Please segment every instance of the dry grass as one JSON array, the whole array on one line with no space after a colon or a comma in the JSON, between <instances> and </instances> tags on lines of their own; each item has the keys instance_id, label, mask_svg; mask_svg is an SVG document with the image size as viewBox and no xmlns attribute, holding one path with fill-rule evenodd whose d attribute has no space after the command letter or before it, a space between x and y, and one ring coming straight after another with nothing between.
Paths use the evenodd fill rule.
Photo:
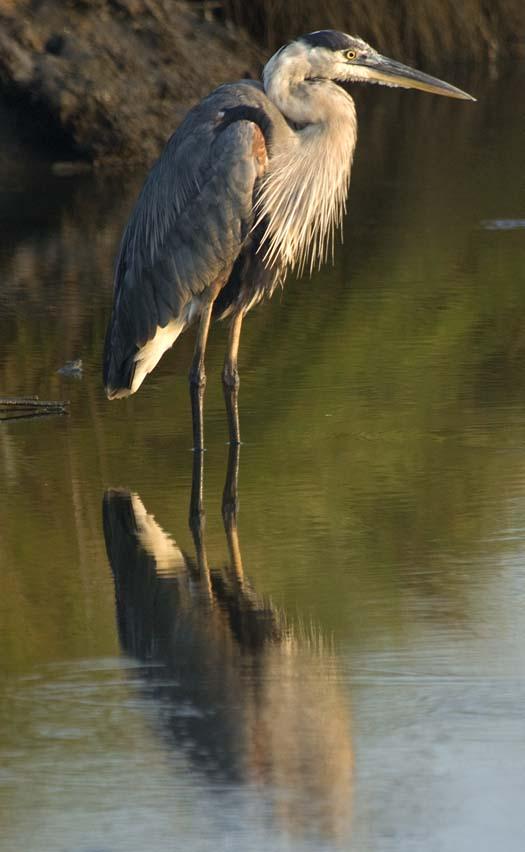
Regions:
<instances>
[{"instance_id":1,"label":"dry grass","mask_svg":"<svg viewBox=\"0 0 525 852\"><path fill-rule=\"evenodd\" d=\"M295 37L298 33L327 28L333 28L359 35L385 53L412 59L423 57L431 61L466 59L470 60L495 59L504 51L523 52L525 41L525 0L402 0L291 0L223 0L226 16L235 23L244 27L269 49L274 49L287 39Z\"/></svg>"}]
</instances>

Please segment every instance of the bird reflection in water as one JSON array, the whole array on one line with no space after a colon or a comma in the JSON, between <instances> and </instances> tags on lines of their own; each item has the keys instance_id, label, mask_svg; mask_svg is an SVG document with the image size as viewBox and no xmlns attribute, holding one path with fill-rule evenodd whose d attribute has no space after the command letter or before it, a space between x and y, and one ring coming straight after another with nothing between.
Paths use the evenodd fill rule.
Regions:
<instances>
[{"instance_id":1,"label":"bird reflection in water","mask_svg":"<svg viewBox=\"0 0 525 852\"><path fill-rule=\"evenodd\" d=\"M289 623L284 613L258 594L244 575L237 526L237 485L239 446L231 445L223 497L223 518L229 552L229 564L216 567L208 557L204 535L203 486L203 453L194 454L190 522L196 556L184 552L147 511L138 495L122 490L108 490L103 499L103 516L106 547L114 578L118 627L123 652L143 662L147 695L158 703L163 730L171 745L183 750L196 770L217 782L217 790L226 784L245 785L269 808L273 825L294 835L313 836L337 844L348 837L351 805L352 757L347 699L340 682L334 653L316 629L301 629Z\"/></svg>"}]
</instances>

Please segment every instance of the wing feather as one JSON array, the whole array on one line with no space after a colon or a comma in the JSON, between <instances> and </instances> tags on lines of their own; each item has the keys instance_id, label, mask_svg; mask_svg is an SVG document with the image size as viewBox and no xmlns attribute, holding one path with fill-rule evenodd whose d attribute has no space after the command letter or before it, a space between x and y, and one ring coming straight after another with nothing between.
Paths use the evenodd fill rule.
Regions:
<instances>
[{"instance_id":1,"label":"wing feather","mask_svg":"<svg viewBox=\"0 0 525 852\"><path fill-rule=\"evenodd\" d=\"M116 268L113 309L106 337L104 361L104 381L109 395L125 395L125 389L131 389L138 352L173 320L183 321L192 300L220 278L227 279L253 224L253 206L254 188L261 169L257 155L256 136L261 132L254 122L240 120L221 127L223 98L210 96L191 112L169 141L164 152L149 174L124 233Z\"/></svg>"}]
</instances>

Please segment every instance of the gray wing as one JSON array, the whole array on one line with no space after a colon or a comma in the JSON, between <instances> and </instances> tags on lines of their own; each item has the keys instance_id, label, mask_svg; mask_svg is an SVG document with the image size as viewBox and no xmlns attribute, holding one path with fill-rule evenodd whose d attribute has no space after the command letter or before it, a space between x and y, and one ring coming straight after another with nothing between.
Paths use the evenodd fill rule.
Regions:
<instances>
[{"instance_id":1,"label":"gray wing","mask_svg":"<svg viewBox=\"0 0 525 852\"><path fill-rule=\"evenodd\" d=\"M253 224L253 198L256 181L263 171L264 141L259 126L245 119L228 124L224 122L225 111L240 104L235 87L221 87L193 110L171 138L161 157L150 172L125 231L116 268L113 309L106 337L104 359L104 382L107 388L131 388L136 352L173 319L180 316L190 301L218 279L226 280Z\"/></svg>"}]
</instances>

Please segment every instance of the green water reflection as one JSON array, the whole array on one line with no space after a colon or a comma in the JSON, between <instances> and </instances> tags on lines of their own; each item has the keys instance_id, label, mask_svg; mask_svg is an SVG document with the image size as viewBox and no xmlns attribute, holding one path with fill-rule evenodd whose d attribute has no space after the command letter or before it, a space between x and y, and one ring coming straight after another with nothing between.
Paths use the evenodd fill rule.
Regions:
<instances>
[{"instance_id":1,"label":"green water reflection","mask_svg":"<svg viewBox=\"0 0 525 852\"><path fill-rule=\"evenodd\" d=\"M407 850L412 839L409 824L388 844L376 836L364 798L389 788L377 750L407 688L359 685L359 671L372 654L384 673L408 663L423 677L419 701L438 701L424 677L438 670L487 678L486 707L502 687L489 685L494 674L523 676L525 627L518 603L523 602L525 419L525 228L525 118L520 110L523 70L469 86L480 98L476 106L383 91L360 94L361 134L343 246L337 250L335 268L287 284L283 293L248 317L241 342L241 450L239 524L244 566L257 595L269 600L299 637L305 624L335 648L341 742L350 742L350 694L358 722L352 738L358 762L353 842L367 836L368 848ZM193 547L187 519L192 467L190 415L186 379L192 348L191 334L180 340L135 398L108 404L101 389L99 360L111 293L111 271L116 244L139 181L99 175L67 180L49 177L41 164L22 174L3 173L0 204L3 240L0 249L0 388L2 393L71 399L71 417L0 425L0 537L2 670L6 684L1 703L0 749L11 756L9 784L0 789L1 805L10 815L10 849L32 848L19 828L27 803L16 753L32 754L38 766L45 752L33 700L23 700L23 677L36 677L46 688L58 676L50 664L74 665L119 656L113 582L105 552L100 513L101 496L107 488L128 487L185 553ZM229 559L219 508L228 454L220 377L226 329L215 327L207 355L206 539L216 565ZM525 752L513 726L522 685L510 689L498 729L454 726L445 726L480 746L469 758L475 767L487 743L507 769L509 739L523 759ZM129 739L102 725L88 733L123 755L131 748L142 772L162 761L163 745L140 720L150 712L142 706L132 722L141 730ZM395 748L388 769L411 785L410 753ZM506 849L522 849L520 815L507 819ZM83 358L84 378L70 381L56 372L68 359ZM461 826L472 848L483 848L474 817L467 811ZM54 726L82 726L82 718L71 721L66 689ZM91 752L85 742L73 746L65 736L59 760ZM134 690L120 673L115 704L126 707ZM360 712L373 693L374 732L359 724ZM141 848L116 832L108 849ZM266 849L269 835L255 831L247 848ZM495 774L503 799L513 777ZM84 789L77 776L77 818ZM314 758L305 751L305 771L313 772ZM89 813L97 815L97 799L90 794ZM445 836L441 849L460 848ZM51 794L40 808L53 813ZM172 801L159 795L159 813ZM185 836L199 849L188 823ZM457 769L452 756L446 765L453 776ZM295 753L287 766L298 772ZM429 767L421 757L420 779ZM281 670L275 682L289 684ZM312 671L323 667L309 656Z\"/></svg>"}]
</instances>

